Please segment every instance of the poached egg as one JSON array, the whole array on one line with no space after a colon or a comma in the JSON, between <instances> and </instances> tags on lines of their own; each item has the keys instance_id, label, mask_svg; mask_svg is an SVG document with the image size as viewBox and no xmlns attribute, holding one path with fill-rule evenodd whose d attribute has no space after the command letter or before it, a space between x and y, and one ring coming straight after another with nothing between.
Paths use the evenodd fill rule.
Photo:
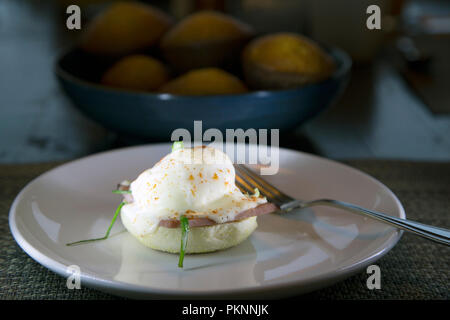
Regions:
<instances>
[{"instance_id":1,"label":"poached egg","mask_svg":"<svg viewBox=\"0 0 450 320\"><path fill-rule=\"evenodd\" d=\"M131 183L130 188L134 201L124 206L121 211L122 219L129 221L136 234L142 237L155 232L161 220L179 220L181 215L191 218L207 218L219 224L233 221L239 213L267 202L265 198L254 195L243 194L235 184L235 171L231 159L224 153L214 148L202 146L203 147L185 148L176 150L167 155L151 168L143 172Z\"/></svg>"}]
</instances>

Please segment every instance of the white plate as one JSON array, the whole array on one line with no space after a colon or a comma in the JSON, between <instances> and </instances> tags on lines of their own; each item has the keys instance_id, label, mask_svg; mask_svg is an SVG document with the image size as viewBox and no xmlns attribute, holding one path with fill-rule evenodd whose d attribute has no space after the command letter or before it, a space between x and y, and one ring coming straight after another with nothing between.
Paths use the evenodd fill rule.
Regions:
<instances>
[{"instance_id":1,"label":"white plate","mask_svg":"<svg viewBox=\"0 0 450 320\"><path fill-rule=\"evenodd\" d=\"M187 255L184 270L177 267L178 256L146 248L125 231L119 219L113 229L111 238L104 241L71 247L64 245L69 242L103 235L121 198L110 191L123 179L133 179L142 171L151 166L171 150L169 143L123 149L94 155L62 165L40 176L28 184L17 196L10 210L9 220L12 233L18 244L36 261L64 277L68 277L67 266L76 265L81 268L81 284L119 295L142 298L271 298L310 291L343 279L373 263L391 249L399 239L402 233L393 228L358 215L331 208L317 207L282 215L268 215L259 217L257 231L242 244L227 250L209 254ZM373 178L359 171L333 161L287 149L280 149L280 172L266 178L291 196L307 200L319 198L333 198L353 203L398 217L406 218L400 202L388 188Z\"/></svg>"}]
</instances>

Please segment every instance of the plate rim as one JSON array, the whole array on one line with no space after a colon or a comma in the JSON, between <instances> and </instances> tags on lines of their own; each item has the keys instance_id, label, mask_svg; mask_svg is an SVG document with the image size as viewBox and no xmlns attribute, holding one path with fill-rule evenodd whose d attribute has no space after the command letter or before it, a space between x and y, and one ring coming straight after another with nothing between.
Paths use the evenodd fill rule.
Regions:
<instances>
[{"instance_id":1,"label":"plate rim","mask_svg":"<svg viewBox=\"0 0 450 320\"><path fill-rule=\"evenodd\" d=\"M111 292L112 289L116 294L125 293L153 295L157 295L161 298L198 297L224 297L257 294L273 290L288 290L301 287L314 287L305 291L297 290L305 293L344 279L351 276L382 257L395 246L403 235L403 231L397 229L386 241L382 248L376 251L367 257L352 264L325 274L319 274L306 279L286 280L259 286L254 286L213 290L199 290L194 291L187 289L164 289L128 283L121 281L104 279L85 271L80 273L81 283L88 287L95 288L101 291ZM10 208L8 216L10 230L14 239L21 249L34 260L48 269L65 278L69 275L66 270L68 266L50 257L28 242L17 226L17 207L21 200L23 195L32 185L36 180L72 164L96 157L100 157L113 153L166 145L170 147L171 143L152 143L109 150L89 155L63 163L39 175L26 184L16 196ZM384 188L395 203L400 218L406 219L404 207L394 192L379 180L360 170L338 161L297 150L279 147L279 150L296 153L333 164L348 170L352 170ZM131 295L122 294L126 297Z\"/></svg>"}]
</instances>

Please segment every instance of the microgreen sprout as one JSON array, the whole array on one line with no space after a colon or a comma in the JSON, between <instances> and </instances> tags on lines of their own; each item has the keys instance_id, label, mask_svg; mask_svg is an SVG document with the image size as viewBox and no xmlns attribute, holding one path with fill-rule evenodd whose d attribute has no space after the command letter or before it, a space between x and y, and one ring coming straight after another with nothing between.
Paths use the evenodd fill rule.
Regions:
<instances>
[{"instance_id":1,"label":"microgreen sprout","mask_svg":"<svg viewBox=\"0 0 450 320\"><path fill-rule=\"evenodd\" d=\"M131 191L129 190L113 190L112 193L117 194L131 194Z\"/></svg>"},{"instance_id":2,"label":"microgreen sprout","mask_svg":"<svg viewBox=\"0 0 450 320\"><path fill-rule=\"evenodd\" d=\"M187 246L189 229L189 221L186 216L185 217L184 215L180 217L181 237L181 243L179 259L178 267L183 268L183 263L185 252Z\"/></svg>"},{"instance_id":3,"label":"microgreen sprout","mask_svg":"<svg viewBox=\"0 0 450 320\"><path fill-rule=\"evenodd\" d=\"M111 230L122 208L126 203L127 202L121 202L117 208L115 213L110 224L109 228L108 228L104 237L91 239L83 240L70 243L65 244L68 246L69 246L81 244L91 242L102 240L104 240L108 238Z\"/></svg>"},{"instance_id":4,"label":"microgreen sprout","mask_svg":"<svg viewBox=\"0 0 450 320\"><path fill-rule=\"evenodd\" d=\"M172 152L176 151L180 149L183 149L184 147L183 141L175 141L172 146Z\"/></svg>"}]
</instances>

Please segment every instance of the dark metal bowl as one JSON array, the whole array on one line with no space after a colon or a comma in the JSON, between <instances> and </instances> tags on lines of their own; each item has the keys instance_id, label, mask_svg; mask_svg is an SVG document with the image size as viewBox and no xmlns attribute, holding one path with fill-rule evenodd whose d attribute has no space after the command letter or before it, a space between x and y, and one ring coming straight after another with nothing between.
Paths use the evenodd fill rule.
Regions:
<instances>
[{"instance_id":1,"label":"dark metal bowl","mask_svg":"<svg viewBox=\"0 0 450 320\"><path fill-rule=\"evenodd\" d=\"M350 76L351 60L345 52L335 48L326 49L334 59L337 67L331 77L321 82L307 85L294 89L270 91L255 91L243 94L230 95L186 96L127 91L103 86L97 83L101 73L111 62L89 57L79 49L72 49L60 56L56 63L55 73L63 89L77 107L95 121L112 130L129 136L167 140L174 129L185 128L193 132L193 120L202 120L203 130L210 128L217 128L223 131L227 128L269 128L277 128L283 131L292 129L308 120L330 105L344 89Z\"/></svg>"}]
</instances>

